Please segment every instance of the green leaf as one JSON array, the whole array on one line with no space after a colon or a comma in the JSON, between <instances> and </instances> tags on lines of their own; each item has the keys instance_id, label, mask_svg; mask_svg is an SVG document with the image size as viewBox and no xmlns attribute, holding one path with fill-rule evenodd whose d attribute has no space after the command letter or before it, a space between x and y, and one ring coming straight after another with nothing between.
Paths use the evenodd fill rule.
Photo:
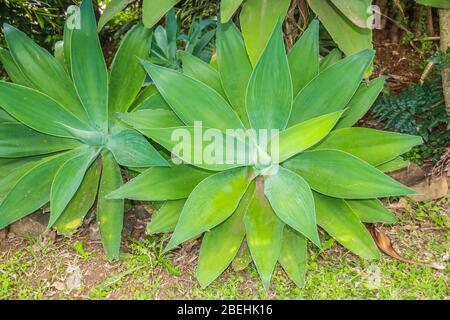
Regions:
<instances>
[{"instance_id":1,"label":"green leaf","mask_svg":"<svg viewBox=\"0 0 450 320\"><path fill-rule=\"evenodd\" d=\"M98 24L98 31L100 32L107 23L115 16L120 12L127 7L127 5L135 1L133 0L111 0L106 7L100 17Z\"/></svg>"},{"instance_id":2,"label":"green leaf","mask_svg":"<svg viewBox=\"0 0 450 320\"><path fill-rule=\"evenodd\" d=\"M266 48L263 53L251 76L247 91L247 97L246 101L247 107L247 112L251 126L255 129L284 129L287 124L291 110L292 104L292 84L287 57L285 51L281 22L279 21Z\"/></svg>"},{"instance_id":3,"label":"green leaf","mask_svg":"<svg viewBox=\"0 0 450 320\"><path fill-rule=\"evenodd\" d=\"M373 58L374 52L369 50L365 50L344 59L336 63L322 72L307 85L297 96L294 100L291 117L290 116L289 126L299 123L324 114L344 109L356 91L361 81L366 70Z\"/></svg>"},{"instance_id":4,"label":"green leaf","mask_svg":"<svg viewBox=\"0 0 450 320\"><path fill-rule=\"evenodd\" d=\"M196 276L202 287L206 287L218 277L221 275L234 259L240 248L246 232L243 220L244 216L247 212L254 195L255 188L255 184L251 183L241 200L235 212L224 222L210 231L206 233L202 241L197 269Z\"/></svg>"},{"instance_id":5,"label":"green leaf","mask_svg":"<svg viewBox=\"0 0 450 320\"><path fill-rule=\"evenodd\" d=\"M320 72L324 71L325 70L332 65L336 63L342 59L342 54L340 50L336 48L333 49L333 50L320 61Z\"/></svg>"},{"instance_id":6,"label":"green leaf","mask_svg":"<svg viewBox=\"0 0 450 320\"><path fill-rule=\"evenodd\" d=\"M299 288L304 287L306 269L307 267L307 258L308 254L307 249L307 241L305 237L290 227L286 227L284 230L283 240L279 260L280 264L289 276Z\"/></svg>"},{"instance_id":7,"label":"green leaf","mask_svg":"<svg viewBox=\"0 0 450 320\"><path fill-rule=\"evenodd\" d=\"M45 205L50 199L50 191L53 178L60 166L66 161L78 152L78 150L74 151L63 153L45 158L35 163L31 167L27 167L28 170L15 180L8 192L4 197L0 207L0 229L1 229L18 220L30 214Z\"/></svg>"},{"instance_id":8,"label":"green leaf","mask_svg":"<svg viewBox=\"0 0 450 320\"><path fill-rule=\"evenodd\" d=\"M320 142L324 138L328 135L338 121L343 112L333 112L335 113L328 114L311 119L299 124L295 125L280 133L279 138L279 163L283 162L288 159Z\"/></svg>"},{"instance_id":9,"label":"green leaf","mask_svg":"<svg viewBox=\"0 0 450 320\"><path fill-rule=\"evenodd\" d=\"M270 38L278 22L284 20L290 5L291 0L247 0L244 5L240 15L240 23L249 56L253 66L255 67Z\"/></svg>"},{"instance_id":10,"label":"green leaf","mask_svg":"<svg viewBox=\"0 0 450 320\"><path fill-rule=\"evenodd\" d=\"M427 6L430 6L443 9L450 9L450 3L446 0L416 0L417 3Z\"/></svg>"},{"instance_id":11,"label":"green leaf","mask_svg":"<svg viewBox=\"0 0 450 320\"><path fill-rule=\"evenodd\" d=\"M289 169L300 175L306 180L313 190L332 197L347 199L369 199L393 196L398 196L412 194L416 194L415 191L404 186L367 163L345 152L334 150L318 150L303 153L287 161L284 166Z\"/></svg>"},{"instance_id":12,"label":"green leaf","mask_svg":"<svg viewBox=\"0 0 450 320\"><path fill-rule=\"evenodd\" d=\"M113 155L109 152L104 152L102 156L103 167L100 182L97 206L97 219L99 226L100 233L105 252L108 259L113 260L118 259L120 250L121 234L123 226L124 212L124 200L114 199L107 199L106 195L120 187L123 183L120 169L114 159Z\"/></svg>"},{"instance_id":13,"label":"green leaf","mask_svg":"<svg viewBox=\"0 0 450 320\"><path fill-rule=\"evenodd\" d=\"M181 213L187 199L180 199L182 200L167 201L163 204L159 210L152 216L152 220L147 226L147 233L149 234L164 233L173 232L179 219Z\"/></svg>"},{"instance_id":14,"label":"green leaf","mask_svg":"<svg viewBox=\"0 0 450 320\"><path fill-rule=\"evenodd\" d=\"M369 10L373 0L358 0L350 2L347 0L331 0L332 4L341 11L344 16L351 21L357 26L361 28L369 28L368 24L368 20L370 16Z\"/></svg>"},{"instance_id":15,"label":"green leaf","mask_svg":"<svg viewBox=\"0 0 450 320\"><path fill-rule=\"evenodd\" d=\"M132 106L129 110L137 111L144 110L155 110L159 109L168 110L173 112L171 108L167 103L159 92L156 92L156 93L143 99L141 103L135 105L137 106L135 107ZM147 88L157 90L155 86L153 85L152 85L143 90L142 93L136 100L137 101L141 100L141 96L142 96L148 91Z\"/></svg>"},{"instance_id":16,"label":"green leaf","mask_svg":"<svg viewBox=\"0 0 450 320\"><path fill-rule=\"evenodd\" d=\"M247 152L243 154L239 154L239 145L245 150L249 150L248 139L239 139L239 136L223 134L217 131L213 131L210 140L203 139L199 140L199 138L205 138L200 131L201 128L191 127L177 127L173 128L165 128L157 129L153 128L143 129L139 129L139 131L159 144L186 163L191 164L204 169L214 171L221 171L244 166L251 164L253 160ZM223 150L223 154L214 154L216 148ZM226 155L231 155L235 158L230 159L226 159Z\"/></svg>"},{"instance_id":17,"label":"green leaf","mask_svg":"<svg viewBox=\"0 0 450 320\"><path fill-rule=\"evenodd\" d=\"M183 126L183 124L173 111L169 110L159 109L151 110L143 109L145 110L140 110L129 113L125 113L117 114L118 118L120 119L130 126L136 129L161 128L166 128Z\"/></svg>"},{"instance_id":18,"label":"green leaf","mask_svg":"<svg viewBox=\"0 0 450 320\"><path fill-rule=\"evenodd\" d=\"M363 223L382 223L391 224L397 222L397 218L392 212L385 208L381 201L377 199L370 200L346 200L347 204Z\"/></svg>"},{"instance_id":19,"label":"green leaf","mask_svg":"<svg viewBox=\"0 0 450 320\"><path fill-rule=\"evenodd\" d=\"M319 74L319 21L317 20L312 21L307 29L288 54L288 58L292 80L293 86L293 94L295 96L313 79Z\"/></svg>"},{"instance_id":20,"label":"green leaf","mask_svg":"<svg viewBox=\"0 0 450 320\"><path fill-rule=\"evenodd\" d=\"M395 159L391 161L390 161L376 167L381 171L387 173L396 171L404 168L409 166L411 162L403 160L401 157L399 157Z\"/></svg>"},{"instance_id":21,"label":"green leaf","mask_svg":"<svg viewBox=\"0 0 450 320\"><path fill-rule=\"evenodd\" d=\"M6 82L0 81L0 106L17 119L26 125L40 132L55 136L71 138L72 136L63 124L86 131L92 130L90 127L51 98L33 89Z\"/></svg>"},{"instance_id":22,"label":"green leaf","mask_svg":"<svg viewBox=\"0 0 450 320\"><path fill-rule=\"evenodd\" d=\"M63 67L48 51L34 43L31 39L22 32L7 24L4 24L4 34L11 54L20 70L32 84L34 88L47 95L58 102L81 119L87 121L86 111L80 101L73 85L67 73Z\"/></svg>"},{"instance_id":23,"label":"green leaf","mask_svg":"<svg viewBox=\"0 0 450 320\"><path fill-rule=\"evenodd\" d=\"M16 64L8 50L1 48L0 49L0 61L2 64L9 77L14 83L25 86L29 87L33 86L26 76L25 75Z\"/></svg>"},{"instance_id":24,"label":"green leaf","mask_svg":"<svg viewBox=\"0 0 450 320\"><path fill-rule=\"evenodd\" d=\"M3 170L0 170L0 179L3 179L8 176L14 171L19 168L24 166L25 164L34 163L42 159L44 157L42 156L33 156L33 157L11 158L0 158L0 166ZM0 188L4 187L4 184L0 182ZM13 180L14 184L16 182L18 178L14 179ZM1 202L1 195L2 193L0 191L0 204Z\"/></svg>"},{"instance_id":25,"label":"green leaf","mask_svg":"<svg viewBox=\"0 0 450 320\"><path fill-rule=\"evenodd\" d=\"M60 64L64 67L66 67L66 64L64 54L64 45L62 40L58 41L57 41L54 46L54 56Z\"/></svg>"},{"instance_id":26,"label":"green leaf","mask_svg":"<svg viewBox=\"0 0 450 320\"><path fill-rule=\"evenodd\" d=\"M220 10L221 22L224 23L228 22L232 17L235 13L241 4L242 4L243 0L221 0L220 6Z\"/></svg>"},{"instance_id":27,"label":"green leaf","mask_svg":"<svg viewBox=\"0 0 450 320\"><path fill-rule=\"evenodd\" d=\"M246 108L246 99L247 87L253 70L245 46L242 36L239 30L233 22L225 24L219 24L217 30L216 44L218 68L224 90L232 106L246 127L249 127L249 123Z\"/></svg>"},{"instance_id":28,"label":"green leaf","mask_svg":"<svg viewBox=\"0 0 450 320\"><path fill-rule=\"evenodd\" d=\"M108 124L108 82L107 69L98 37L96 21L92 1L83 1L80 10L80 28L74 28L71 37L71 67L72 77L78 94L90 118L98 130L106 132Z\"/></svg>"},{"instance_id":29,"label":"green leaf","mask_svg":"<svg viewBox=\"0 0 450 320\"><path fill-rule=\"evenodd\" d=\"M316 245L320 248L320 242L317 230L313 195L309 186L303 178L291 171L281 167L276 174L267 176L265 180L264 192L274 211L282 221L311 240Z\"/></svg>"},{"instance_id":30,"label":"green leaf","mask_svg":"<svg viewBox=\"0 0 450 320\"><path fill-rule=\"evenodd\" d=\"M0 157L25 157L52 153L72 149L81 145L77 140L60 138L47 135L38 132L18 122L12 122L8 123L0 123Z\"/></svg>"},{"instance_id":31,"label":"green leaf","mask_svg":"<svg viewBox=\"0 0 450 320\"><path fill-rule=\"evenodd\" d=\"M152 30L146 28L141 24L137 24L125 35L115 56L110 70L109 85L109 113L110 115L118 111L123 112L127 111L138 94L144 82L146 75L145 71L140 63L140 59L148 57L150 51Z\"/></svg>"},{"instance_id":32,"label":"green leaf","mask_svg":"<svg viewBox=\"0 0 450 320\"><path fill-rule=\"evenodd\" d=\"M27 158L16 159L0 159L1 163L0 164L3 172L1 177L0 184L0 204L15 185L19 179L31 169L33 168L39 159L34 159L37 157L33 157L32 160L27 161ZM4 162L6 160L9 162Z\"/></svg>"},{"instance_id":33,"label":"green leaf","mask_svg":"<svg viewBox=\"0 0 450 320\"><path fill-rule=\"evenodd\" d=\"M376 100L380 93L383 89L385 81L385 77L380 77L373 80L366 84L362 83L350 101L347 106L347 110L335 128L342 128L351 127L357 123L367 112Z\"/></svg>"},{"instance_id":34,"label":"green leaf","mask_svg":"<svg viewBox=\"0 0 450 320\"><path fill-rule=\"evenodd\" d=\"M197 185L190 195L184 207L179 220L172 237L165 249L166 252L172 249L180 244L197 236L206 231L210 230L224 221L235 211L250 182L249 175L249 170L245 167L215 174L205 179Z\"/></svg>"},{"instance_id":35,"label":"green leaf","mask_svg":"<svg viewBox=\"0 0 450 320\"><path fill-rule=\"evenodd\" d=\"M354 213L344 200L328 197L314 192L314 197L316 205L317 220L320 227L324 229L328 234L334 238L345 247L354 253L365 259L380 259L380 253L369 232L359 220L358 216Z\"/></svg>"},{"instance_id":36,"label":"green leaf","mask_svg":"<svg viewBox=\"0 0 450 320\"><path fill-rule=\"evenodd\" d=\"M210 87L226 99L226 97L221 81L219 73L209 64L187 52L183 51L179 53L182 60L184 74L201 82Z\"/></svg>"},{"instance_id":37,"label":"green leaf","mask_svg":"<svg viewBox=\"0 0 450 320\"><path fill-rule=\"evenodd\" d=\"M169 168L155 167L147 170L107 196L111 199L126 199L146 201L158 201L175 200L187 198L194 188L202 181L212 174L205 171L191 166L183 165L175 165Z\"/></svg>"},{"instance_id":38,"label":"green leaf","mask_svg":"<svg viewBox=\"0 0 450 320\"><path fill-rule=\"evenodd\" d=\"M346 18L344 14L338 10L328 0L323 1L307 0L310 7L318 17L340 49L347 55L349 55L362 50L372 48L372 30L369 28L360 28L347 18Z\"/></svg>"},{"instance_id":39,"label":"green leaf","mask_svg":"<svg viewBox=\"0 0 450 320\"><path fill-rule=\"evenodd\" d=\"M134 130L126 129L109 137L107 147L113 154L117 162L121 165L129 167L139 167L162 166L168 166L167 162L159 153L144 137Z\"/></svg>"},{"instance_id":40,"label":"green leaf","mask_svg":"<svg viewBox=\"0 0 450 320\"><path fill-rule=\"evenodd\" d=\"M349 153L366 162L374 166L380 165L396 158L400 155L405 153L415 146L424 143L421 137L366 128L346 128L333 131L328 137L315 147L316 150L331 149L343 151Z\"/></svg>"},{"instance_id":41,"label":"green leaf","mask_svg":"<svg viewBox=\"0 0 450 320\"><path fill-rule=\"evenodd\" d=\"M54 225L54 228L60 233L66 235L74 234L83 223L85 217L94 204L97 194L101 171L101 164L99 160L91 165L86 174L80 186L70 202L68 204L59 218Z\"/></svg>"},{"instance_id":42,"label":"green leaf","mask_svg":"<svg viewBox=\"0 0 450 320\"><path fill-rule=\"evenodd\" d=\"M134 110L147 99L155 95L159 94L157 89L155 85L154 84L150 84L142 88L140 92L133 102L129 109L129 111Z\"/></svg>"},{"instance_id":43,"label":"green leaf","mask_svg":"<svg viewBox=\"0 0 450 320\"><path fill-rule=\"evenodd\" d=\"M264 187L261 180L257 180L256 191L244 219L246 230L248 246L260 277L266 290L268 290L270 284L270 280L280 254L283 238L284 223L280 220L274 212L268 200L264 195Z\"/></svg>"},{"instance_id":44,"label":"green leaf","mask_svg":"<svg viewBox=\"0 0 450 320\"><path fill-rule=\"evenodd\" d=\"M154 26L172 7L181 0L144 0L142 8L144 25L148 28L150 28Z\"/></svg>"},{"instance_id":45,"label":"green leaf","mask_svg":"<svg viewBox=\"0 0 450 320\"><path fill-rule=\"evenodd\" d=\"M66 161L59 169L56 174L52 183L50 195L50 219L48 225L49 229L56 222L76 193L80 186L88 169L98 156L99 152L97 149L91 148L85 148L83 152Z\"/></svg>"},{"instance_id":46,"label":"green leaf","mask_svg":"<svg viewBox=\"0 0 450 320\"><path fill-rule=\"evenodd\" d=\"M69 16L69 11L68 13L68 17L64 25L63 38L63 43L64 55L66 64L66 68L70 76L71 76L71 47L73 28L73 21L75 21L77 12L75 12L70 15Z\"/></svg>"},{"instance_id":47,"label":"green leaf","mask_svg":"<svg viewBox=\"0 0 450 320\"><path fill-rule=\"evenodd\" d=\"M202 121L204 126L224 130L229 129L242 128L243 126L237 115L223 97L218 93L209 87L199 81L186 76L176 71L166 68L154 65L143 60L144 67L155 83L160 93L178 116L186 125L193 125L195 121Z\"/></svg>"}]
</instances>

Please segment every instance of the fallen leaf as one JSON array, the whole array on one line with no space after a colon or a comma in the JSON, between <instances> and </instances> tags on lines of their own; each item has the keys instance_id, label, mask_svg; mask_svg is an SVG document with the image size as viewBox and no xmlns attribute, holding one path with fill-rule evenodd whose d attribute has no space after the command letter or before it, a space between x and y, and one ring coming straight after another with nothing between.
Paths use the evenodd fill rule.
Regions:
<instances>
[{"instance_id":1,"label":"fallen leaf","mask_svg":"<svg viewBox=\"0 0 450 320\"><path fill-rule=\"evenodd\" d=\"M433 268L437 270L443 270L446 268L443 264L435 262L423 262L411 260L407 259L403 257L393 248L392 243L390 239L384 231L374 225L368 225L368 229L372 236L379 249L385 254L393 258L408 264L415 264Z\"/></svg>"}]
</instances>

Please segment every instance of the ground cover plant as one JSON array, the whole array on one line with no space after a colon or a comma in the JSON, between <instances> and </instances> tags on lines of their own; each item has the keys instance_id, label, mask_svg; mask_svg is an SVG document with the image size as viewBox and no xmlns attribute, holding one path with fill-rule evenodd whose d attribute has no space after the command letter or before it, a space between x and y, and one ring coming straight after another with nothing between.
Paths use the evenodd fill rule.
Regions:
<instances>
[{"instance_id":1,"label":"ground cover plant","mask_svg":"<svg viewBox=\"0 0 450 320\"><path fill-rule=\"evenodd\" d=\"M244 238L265 288L269 287L271 276L278 261L296 285L303 286L306 258L307 240L321 248L317 225L351 251L366 259L379 259L380 253L363 223L368 222L394 223L396 219L381 203L378 198L416 193L390 178L380 170L397 161L399 156L422 142L420 137L363 128L351 128L368 110L383 87L384 79L380 78L361 84L363 77L373 58L372 50L364 50L321 69L319 56L318 21L314 21L292 50L286 55L280 20L254 69L239 29L231 22L219 26L217 36L217 69L191 56L185 58L182 73L144 61L143 65L171 109L122 114L121 119L174 154L172 168L151 168L110 194L109 198L154 201L167 201L148 226L148 232L174 232L164 251L169 251L182 243L205 233L202 242L196 276L202 286L207 286L227 268L241 248ZM228 129L278 130L279 148L276 155L269 146L276 139L263 143L257 133L257 151L248 157L236 152L230 162L195 161L194 150L207 148L208 142L191 139L182 142L181 148L172 136L181 130L194 135L199 120L205 128L217 129L216 141L221 147L228 148L223 142L227 139L237 142L239 138ZM168 183L168 177L176 177L178 184ZM191 72L197 64L204 72ZM181 158L185 164L176 165Z\"/></svg>"},{"instance_id":2,"label":"ground cover plant","mask_svg":"<svg viewBox=\"0 0 450 320\"><path fill-rule=\"evenodd\" d=\"M55 227L59 232L69 234L75 232L95 202L97 218L106 254L109 259L118 258L119 254L124 211L124 201L108 200L104 196L123 184L120 165L134 167L167 166L167 162L145 138L137 132L126 127L115 116L116 112L129 110L141 88L145 74L137 59L148 56L152 32L140 24L131 29L124 38L108 73L97 35L97 26L91 1L84 1L79 12L69 18L65 29L63 54L57 59L13 26L5 24L3 30L9 50L1 49L0 59L14 83L0 81L0 161L2 170L0 184L0 230L31 213L50 202L50 220L47 228Z\"/></svg>"}]
</instances>

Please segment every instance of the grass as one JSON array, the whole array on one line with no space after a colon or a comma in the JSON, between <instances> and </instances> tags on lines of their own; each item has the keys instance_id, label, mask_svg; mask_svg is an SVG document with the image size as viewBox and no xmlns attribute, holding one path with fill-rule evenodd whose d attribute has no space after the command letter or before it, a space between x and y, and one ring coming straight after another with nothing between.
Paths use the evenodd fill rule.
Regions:
<instances>
[{"instance_id":1,"label":"grass","mask_svg":"<svg viewBox=\"0 0 450 320\"><path fill-rule=\"evenodd\" d=\"M194 275L198 246L195 242L187 245L178 251L169 255L162 255L164 237L148 237L144 239L128 241L128 253L123 254L120 262L110 264L103 259L101 244L80 237L71 239L51 240L41 239L15 240L8 244L6 251L4 242L0 248L0 299L168 299L356 299L448 299L450 295L448 280L450 269L447 263L445 270L437 270L417 264L406 264L385 256L378 261L365 261L353 255L331 240L324 239L329 248L323 253L311 246L305 288L296 288L280 268L275 272L270 291L265 292L252 263L246 270L237 272L230 268L220 279L205 289L201 288L196 281ZM383 226L403 256L413 260L445 263L450 252L448 215L449 199L423 203L408 202L408 206L398 214L400 223L392 227ZM68 266L79 265L83 276L81 288L67 289Z\"/></svg>"}]
</instances>

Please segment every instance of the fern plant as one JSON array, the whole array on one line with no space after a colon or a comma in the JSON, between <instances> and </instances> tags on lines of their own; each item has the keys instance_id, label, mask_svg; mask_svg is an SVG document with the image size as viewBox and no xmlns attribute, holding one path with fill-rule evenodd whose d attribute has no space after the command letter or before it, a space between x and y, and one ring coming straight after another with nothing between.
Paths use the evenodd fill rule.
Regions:
<instances>
[{"instance_id":1,"label":"fern plant","mask_svg":"<svg viewBox=\"0 0 450 320\"><path fill-rule=\"evenodd\" d=\"M97 218L104 247L108 258L118 258L119 252L124 211L124 201L105 199L105 195L123 184L119 165L137 167L166 166L167 162L141 134L126 127L114 117L114 113L128 110L140 89L146 75L138 60L148 55L152 33L141 24L134 27L124 38L108 73L97 34L97 27L91 0L85 0L76 17L70 17L64 35L64 65L16 28L5 24L3 30L10 51L2 48L0 58L14 83L0 82L0 165L2 173L0 183L0 229L50 203L50 213L49 228L55 226L61 233L72 233L81 225L85 216L97 200Z\"/></svg>"},{"instance_id":2,"label":"fern plant","mask_svg":"<svg viewBox=\"0 0 450 320\"><path fill-rule=\"evenodd\" d=\"M174 232L165 250L171 250L184 242L204 234L196 274L201 285L206 286L219 276L234 259L245 239L264 286L268 288L273 271L278 261L297 285L303 285L307 254L307 240L321 247L317 224L353 253L368 259L378 259L380 254L363 222L393 223L396 219L377 198L416 193L390 178L379 169L397 161L398 156L421 142L420 137L360 128L351 128L367 111L383 87L384 79L380 78L361 85L362 78L374 55L371 50L362 51L339 61L320 71L318 21L314 21L291 51L286 55L281 25L279 21L257 65L253 68L240 31L232 22L218 26L217 43L217 69L191 56L185 58L182 73L147 62L143 65L171 109L143 110L122 115L121 119L172 153L174 164L171 168L151 168L109 195L108 199L125 199L166 201L148 226L148 232ZM236 152L231 160L210 162L190 155L220 141L241 139L228 130L265 129L278 131L279 148L276 154L262 142L249 156ZM214 128L221 133L214 142L194 139L182 140L183 149L175 137L180 130L195 136L199 120L205 128Z\"/></svg>"}]
</instances>

